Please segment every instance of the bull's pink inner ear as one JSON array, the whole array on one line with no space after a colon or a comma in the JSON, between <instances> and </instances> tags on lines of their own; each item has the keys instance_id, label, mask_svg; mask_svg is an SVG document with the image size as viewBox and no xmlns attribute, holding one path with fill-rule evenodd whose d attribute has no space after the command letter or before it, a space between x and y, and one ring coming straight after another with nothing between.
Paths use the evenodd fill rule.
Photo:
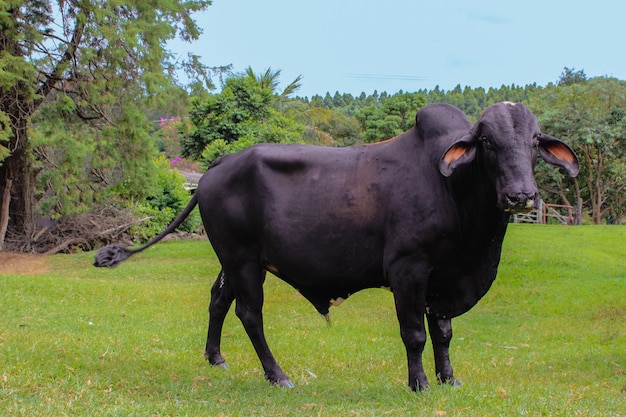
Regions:
<instances>
[{"instance_id":1,"label":"bull's pink inner ear","mask_svg":"<svg viewBox=\"0 0 626 417\"><path fill-rule=\"evenodd\" d=\"M460 141L451 146L444 154L441 159L439 165L439 169L442 174L447 177L451 175L453 170L458 166L469 162L474 159L475 151L475 147L470 143L464 141Z\"/></svg>"},{"instance_id":2,"label":"bull's pink inner ear","mask_svg":"<svg viewBox=\"0 0 626 417\"><path fill-rule=\"evenodd\" d=\"M468 148L467 144L461 143L457 143L448 150L445 154L443 160L446 164L450 164L460 159L466 152Z\"/></svg>"},{"instance_id":3,"label":"bull's pink inner ear","mask_svg":"<svg viewBox=\"0 0 626 417\"><path fill-rule=\"evenodd\" d=\"M553 144L547 147L547 150L558 159L566 162L571 164L575 162L575 158L568 148L560 144Z\"/></svg>"},{"instance_id":4,"label":"bull's pink inner ear","mask_svg":"<svg viewBox=\"0 0 626 417\"><path fill-rule=\"evenodd\" d=\"M545 161L554 165L562 167L566 169L573 178L579 173L579 163L577 158L573 151L564 143L555 140L544 143L540 143L540 147L541 155Z\"/></svg>"}]
</instances>

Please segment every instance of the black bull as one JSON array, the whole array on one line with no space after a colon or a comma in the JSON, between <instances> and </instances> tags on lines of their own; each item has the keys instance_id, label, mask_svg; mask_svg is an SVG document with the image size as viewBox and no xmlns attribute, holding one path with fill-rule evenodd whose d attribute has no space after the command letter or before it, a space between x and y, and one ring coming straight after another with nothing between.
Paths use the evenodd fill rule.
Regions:
<instances>
[{"instance_id":1,"label":"black bull","mask_svg":"<svg viewBox=\"0 0 626 417\"><path fill-rule=\"evenodd\" d=\"M407 351L409 386L414 390L429 386L422 364L427 319L434 352L436 376L440 382L456 384L448 353L452 334L451 319L469 310L488 290L496 276L504 236L511 213L529 211L540 202L533 172L538 155L551 164L564 168L574 177L578 171L578 160L572 150L561 141L540 132L536 117L522 104L498 103L487 108L475 126L454 106L442 104L428 105L417 113L415 127L397 137L381 143L343 148L290 145L261 145L218 159L201 178L198 189L187 208L165 231L137 250L114 245L101 249L96 258L96 266L110 266L154 244L180 224L197 203L208 235L223 268L212 288L207 342L205 355L212 365L226 365L219 349L223 321L234 299L238 315L259 357L268 380L281 386L293 386L267 346L262 322L263 284L267 270L296 288L321 314L327 314L330 306L365 288L388 287L393 292L402 339Z\"/></svg>"}]
</instances>

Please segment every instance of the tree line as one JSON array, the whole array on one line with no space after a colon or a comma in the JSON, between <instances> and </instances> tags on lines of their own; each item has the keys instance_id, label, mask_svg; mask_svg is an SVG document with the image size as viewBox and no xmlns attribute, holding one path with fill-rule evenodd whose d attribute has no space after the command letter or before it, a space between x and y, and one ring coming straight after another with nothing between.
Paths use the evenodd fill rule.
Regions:
<instances>
[{"instance_id":1,"label":"tree line","mask_svg":"<svg viewBox=\"0 0 626 417\"><path fill-rule=\"evenodd\" d=\"M626 210L626 82L610 77L588 78L583 71L568 68L550 85L503 86L489 89L458 86L448 92L437 87L429 90L362 93L357 96L338 92L310 97L297 97L300 76L280 90L280 72L268 69L256 74L251 67L239 75L227 67L206 67L193 55L180 62L164 46L174 36L191 42L202 32L190 15L207 8L211 2L172 0L160 4L158 9L140 0L129 0L112 3L100 0L82 1L39 1L0 2L0 184L0 248L8 240L32 241L40 232L42 219L57 221L112 206L127 210L140 219L134 237L140 240L169 221L185 203L184 180L171 166L204 169L217 157L261 142L300 143L327 146L346 146L385 140L412 127L416 110L431 102L446 102L459 107L474 122L488 105L500 101L523 102L537 115L543 130L568 142L581 158L581 174L572 180L540 162L536 173L546 201L575 205L579 221L594 223L623 223Z\"/></svg>"}]
</instances>

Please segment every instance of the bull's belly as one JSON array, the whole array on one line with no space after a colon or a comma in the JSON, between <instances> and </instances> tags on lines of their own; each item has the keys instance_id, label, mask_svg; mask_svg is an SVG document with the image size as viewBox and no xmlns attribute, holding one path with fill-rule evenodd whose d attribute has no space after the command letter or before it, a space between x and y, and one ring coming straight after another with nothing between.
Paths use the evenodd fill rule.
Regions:
<instances>
[{"instance_id":1,"label":"bull's belly","mask_svg":"<svg viewBox=\"0 0 626 417\"><path fill-rule=\"evenodd\" d=\"M312 286L324 288L336 288L357 290L390 285L384 278L382 263L382 257L374 252L361 250L345 251L326 251L310 249L296 252L292 251L288 253L269 253L264 258L264 265L265 269L295 286Z\"/></svg>"},{"instance_id":2,"label":"bull's belly","mask_svg":"<svg viewBox=\"0 0 626 417\"><path fill-rule=\"evenodd\" d=\"M286 216L271 217L265 224L262 242L262 258L276 270L279 276L286 276L291 280L300 284L308 285L312 284L327 287L338 285L354 285L362 282L384 285L382 269L382 256L384 245L382 236L383 226L375 223L360 221L353 217L337 218L337 213L326 207L313 214L308 210L302 210L298 216Z\"/></svg>"},{"instance_id":3,"label":"bull's belly","mask_svg":"<svg viewBox=\"0 0 626 417\"><path fill-rule=\"evenodd\" d=\"M337 306L350 296L362 290L369 288L380 288L390 286L385 280L379 263L371 262L371 258L358 260L350 257L345 258L340 263L334 255L329 257L315 260L310 257L286 259L281 257L276 258L271 261L267 259L263 264L264 268L295 288L315 307L320 314L327 315L331 306Z\"/></svg>"},{"instance_id":4,"label":"bull's belly","mask_svg":"<svg viewBox=\"0 0 626 417\"><path fill-rule=\"evenodd\" d=\"M346 263L337 264L331 261L312 262L309 260L303 260L299 262L296 260L273 262L269 259L264 263L264 268L277 276L295 284L310 286L317 286L326 288L339 287L360 287L360 289L378 287L390 285L384 278L381 266Z\"/></svg>"}]
</instances>

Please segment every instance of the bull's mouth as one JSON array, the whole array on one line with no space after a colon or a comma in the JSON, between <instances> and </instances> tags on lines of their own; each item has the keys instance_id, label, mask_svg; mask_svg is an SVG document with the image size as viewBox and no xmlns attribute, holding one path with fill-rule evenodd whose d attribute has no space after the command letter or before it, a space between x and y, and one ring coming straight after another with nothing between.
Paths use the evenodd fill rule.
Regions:
<instances>
[{"instance_id":1,"label":"bull's mouth","mask_svg":"<svg viewBox=\"0 0 626 417\"><path fill-rule=\"evenodd\" d=\"M530 212L537 208L536 199L534 198L529 198L524 201L520 201L519 199L513 199L507 196L505 199L504 211L513 214L525 214Z\"/></svg>"},{"instance_id":2,"label":"bull's mouth","mask_svg":"<svg viewBox=\"0 0 626 417\"><path fill-rule=\"evenodd\" d=\"M525 208L513 207L509 207L504 209L505 212L513 214L525 214L530 212L534 209L532 208Z\"/></svg>"}]
</instances>

